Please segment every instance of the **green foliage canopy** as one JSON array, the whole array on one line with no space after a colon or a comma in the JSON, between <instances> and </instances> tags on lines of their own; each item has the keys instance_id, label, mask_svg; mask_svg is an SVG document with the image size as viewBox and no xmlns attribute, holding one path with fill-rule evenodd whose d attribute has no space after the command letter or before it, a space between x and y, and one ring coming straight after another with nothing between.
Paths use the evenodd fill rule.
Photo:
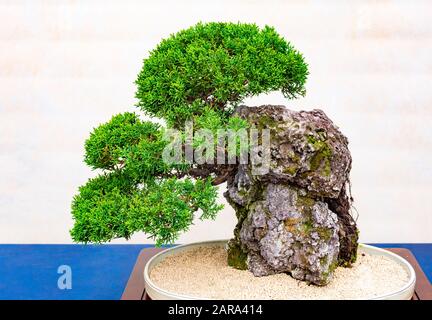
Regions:
<instances>
[{"instance_id":1,"label":"green foliage canopy","mask_svg":"<svg viewBox=\"0 0 432 320\"><path fill-rule=\"evenodd\" d=\"M304 57L270 27L258 28L255 24L213 23L199 24L177 33L162 41L145 61L136 81L138 105L147 115L164 119L168 128L182 128L185 120L193 120L195 128L206 128L215 132L220 128L243 129L249 127L245 120L231 116L235 107L246 97L277 90L281 91L289 99L305 94L304 86L308 73ZM163 161L162 155L168 141L164 140L164 127L149 121L142 121L137 114L127 112L113 116L110 121L94 129L85 143L85 163L101 173L79 188L79 192L72 200L72 215L75 222L71 235L75 242L104 242L121 237L128 238L135 232L142 231L154 239L158 245L175 241L180 233L186 231L193 222L195 212L200 211L200 219L213 219L222 206L217 204L217 190L211 177L193 176L191 164L168 164Z\"/></svg>"},{"instance_id":2,"label":"green foliage canopy","mask_svg":"<svg viewBox=\"0 0 432 320\"><path fill-rule=\"evenodd\" d=\"M136 81L137 89L138 106L149 115L165 119L171 126L181 126L184 121L202 113L206 106L217 110L221 117L229 117L235 106L248 96L279 90L289 99L305 94L304 86L308 73L302 54L297 51L271 27L260 28L254 24L228 23L200 23L190 28L181 31L162 41L145 61Z\"/></svg>"}]
</instances>

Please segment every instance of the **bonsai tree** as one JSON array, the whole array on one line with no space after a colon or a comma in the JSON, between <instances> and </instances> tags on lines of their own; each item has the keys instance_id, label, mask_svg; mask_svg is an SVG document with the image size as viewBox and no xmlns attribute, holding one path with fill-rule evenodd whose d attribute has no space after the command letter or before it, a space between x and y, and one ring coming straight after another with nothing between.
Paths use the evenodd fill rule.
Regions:
<instances>
[{"instance_id":1,"label":"bonsai tree","mask_svg":"<svg viewBox=\"0 0 432 320\"><path fill-rule=\"evenodd\" d=\"M72 203L72 213L75 223L70 235L77 242L104 242L121 237L128 239L134 232L144 232L159 245L174 242L181 232L187 231L197 213L200 219L214 219L223 206L217 203L217 185L227 182L226 198L236 211L238 222L228 246L228 264L239 269L248 269L258 276L288 271L293 277L320 285L328 283L335 268L340 265L349 266L355 261L357 246L357 228L350 214L351 199L347 191L351 161L347 139L321 110L294 112L282 106L247 107L240 104L247 97L278 90L288 99L304 95L308 70L302 54L297 51L271 27L260 28L253 24L215 23L199 24L164 39L150 54L136 80L138 106L145 115L162 120L164 125L142 120L137 113L128 112L113 116L111 120L94 129L85 143L85 163L100 173L80 188ZM216 150L229 155L219 159L200 134L186 134L188 122L193 124L193 130L205 130L215 133L222 128L237 131L268 130L257 138L263 145L259 146L249 143L246 158L267 152L266 170L256 173L252 162L239 161L244 150L234 142L234 148L223 141ZM205 162L187 156L188 147L205 150ZM180 146L181 161L166 161L174 146ZM264 151L264 139L269 143ZM181 134L172 135L174 129Z\"/></svg>"}]
</instances>

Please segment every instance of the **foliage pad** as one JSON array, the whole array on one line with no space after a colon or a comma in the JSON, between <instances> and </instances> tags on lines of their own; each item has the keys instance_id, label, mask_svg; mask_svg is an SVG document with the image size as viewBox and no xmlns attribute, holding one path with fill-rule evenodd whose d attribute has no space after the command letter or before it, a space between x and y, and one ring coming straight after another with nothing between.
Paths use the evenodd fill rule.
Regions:
<instances>
[{"instance_id":1,"label":"foliage pad","mask_svg":"<svg viewBox=\"0 0 432 320\"><path fill-rule=\"evenodd\" d=\"M272 28L267 26L261 29L254 24L210 23L200 24L182 31L162 41L144 62L144 65L136 81L138 89L135 96L139 99L138 106L150 115L166 119L170 125L179 126L186 120L203 113L205 105L213 108L219 112L222 117L230 117L234 107L246 97L279 89L289 99L305 94L304 85L308 74L307 67L301 54L297 51Z\"/></svg>"}]
</instances>

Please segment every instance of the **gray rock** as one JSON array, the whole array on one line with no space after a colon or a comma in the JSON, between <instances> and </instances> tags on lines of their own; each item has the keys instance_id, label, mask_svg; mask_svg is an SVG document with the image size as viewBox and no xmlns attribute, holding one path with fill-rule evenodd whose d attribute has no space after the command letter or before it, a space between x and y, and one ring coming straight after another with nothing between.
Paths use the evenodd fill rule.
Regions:
<instances>
[{"instance_id":1,"label":"gray rock","mask_svg":"<svg viewBox=\"0 0 432 320\"><path fill-rule=\"evenodd\" d=\"M275 183L286 182L293 183L304 188L310 193L324 197L337 198L347 180L352 161L348 146L348 140L325 114L322 110L315 109L309 112L303 111L298 112L292 111L282 106L268 106L252 107L240 106L236 111L237 115L246 119L258 129L271 128L271 155L269 173L262 175L257 175L255 179Z\"/></svg>"},{"instance_id":2,"label":"gray rock","mask_svg":"<svg viewBox=\"0 0 432 320\"><path fill-rule=\"evenodd\" d=\"M276 273L287 272L297 279L304 280L317 285L325 285L331 280L333 272L340 262L339 257L342 231L347 230L338 219L338 215L329 209L328 203L337 208L341 195L347 201L344 191L348 180L351 162L347 139L321 110L295 112L280 106L242 107L237 108L237 113L259 129L271 128L271 153L269 170L264 174L254 175L250 164L239 166L235 175L228 180L225 196L229 202L235 209L239 220L228 248L229 264L238 268L248 269L256 276L264 276ZM357 235L352 245L352 251L357 248Z\"/></svg>"},{"instance_id":3,"label":"gray rock","mask_svg":"<svg viewBox=\"0 0 432 320\"><path fill-rule=\"evenodd\" d=\"M327 284L331 278L332 272L338 263L339 243L338 233L339 229L337 216L329 210L327 204L302 195L305 191L288 185L267 183L261 190L264 199L255 201L249 201L247 207L247 214L242 223L237 240L247 255L247 268L256 276L263 276L283 272L290 272L294 278L311 282L320 285ZM230 193L238 195L239 190L233 186Z\"/></svg>"}]
</instances>

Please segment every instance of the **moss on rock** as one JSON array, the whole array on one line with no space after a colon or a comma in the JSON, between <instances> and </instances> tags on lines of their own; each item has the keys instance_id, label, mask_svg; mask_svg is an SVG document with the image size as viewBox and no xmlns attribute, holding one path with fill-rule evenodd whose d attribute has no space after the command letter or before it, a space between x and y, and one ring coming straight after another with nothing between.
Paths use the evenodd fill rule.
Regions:
<instances>
[{"instance_id":1,"label":"moss on rock","mask_svg":"<svg viewBox=\"0 0 432 320\"><path fill-rule=\"evenodd\" d=\"M313 136L308 136L307 140L311 146L312 145L315 150L315 154L313 156L310 161L310 170L315 171L320 170L324 176L329 176L331 172L331 163L332 151L330 147L327 142L316 138Z\"/></svg>"},{"instance_id":2,"label":"moss on rock","mask_svg":"<svg viewBox=\"0 0 432 320\"><path fill-rule=\"evenodd\" d=\"M243 270L247 270L248 266L247 265L247 254L235 240L231 240L228 242L227 253L228 257L227 258L228 265L237 269Z\"/></svg>"}]
</instances>

